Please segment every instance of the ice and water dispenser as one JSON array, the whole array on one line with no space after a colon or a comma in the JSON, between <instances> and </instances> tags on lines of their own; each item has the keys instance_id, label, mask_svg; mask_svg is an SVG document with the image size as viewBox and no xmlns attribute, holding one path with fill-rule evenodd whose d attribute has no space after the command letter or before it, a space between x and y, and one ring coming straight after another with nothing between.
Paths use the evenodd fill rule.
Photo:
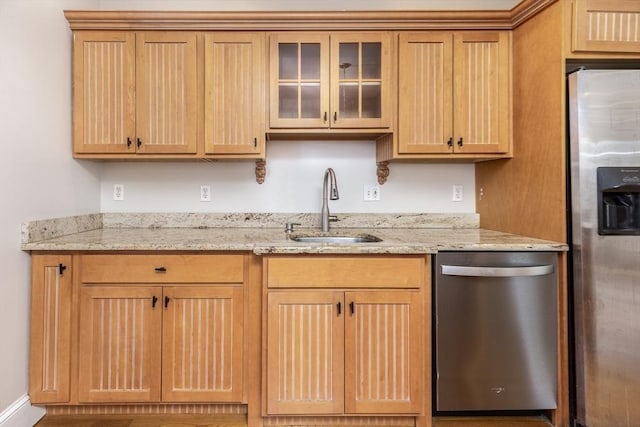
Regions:
<instances>
[{"instance_id":1,"label":"ice and water dispenser","mask_svg":"<svg viewBox=\"0 0 640 427\"><path fill-rule=\"evenodd\" d=\"M598 235L640 235L640 167L598 167L597 172L598 212Z\"/></svg>"}]
</instances>

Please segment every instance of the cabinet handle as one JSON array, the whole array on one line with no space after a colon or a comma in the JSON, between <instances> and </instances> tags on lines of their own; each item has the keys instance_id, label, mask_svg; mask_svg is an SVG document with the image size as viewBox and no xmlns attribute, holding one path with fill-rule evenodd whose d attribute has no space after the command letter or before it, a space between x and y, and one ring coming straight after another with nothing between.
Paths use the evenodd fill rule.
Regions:
<instances>
[{"instance_id":1,"label":"cabinet handle","mask_svg":"<svg viewBox=\"0 0 640 427\"><path fill-rule=\"evenodd\" d=\"M64 272L67 268L64 264L60 263L58 266L59 275L62 276Z\"/></svg>"},{"instance_id":2,"label":"cabinet handle","mask_svg":"<svg viewBox=\"0 0 640 427\"><path fill-rule=\"evenodd\" d=\"M325 110L324 115L324 122L326 123L328 119L328 114Z\"/></svg>"},{"instance_id":3,"label":"cabinet handle","mask_svg":"<svg viewBox=\"0 0 640 427\"><path fill-rule=\"evenodd\" d=\"M155 308L156 304L158 300L159 299L155 296L152 296L152 308Z\"/></svg>"},{"instance_id":4,"label":"cabinet handle","mask_svg":"<svg viewBox=\"0 0 640 427\"><path fill-rule=\"evenodd\" d=\"M464 138L460 137L457 143L458 147L463 147L463 139Z\"/></svg>"},{"instance_id":5,"label":"cabinet handle","mask_svg":"<svg viewBox=\"0 0 640 427\"><path fill-rule=\"evenodd\" d=\"M257 137L254 137L254 148L258 147L257 146Z\"/></svg>"},{"instance_id":6,"label":"cabinet handle","mask_svg":"<svg viewBox=\"0 0 640 427\"><path fill-rule=\"evenodd\" d=\"M453 146L453 139L454 138L450 137L447 142L447 146L450 148L454 147Z\"/></svg>"},{"instance_id":7,"label":"cabinet handle","mask_svg":"<svg viewBox=\"0 0 640 427\"><path fill-rule=\"evenodd\" d=\"M351 315L354 315L355 311L355 304L352 300L352 302L350 302L349 307L350 307L350 311Z\"/></svg>"},{"instance_id":8,"label":"cabinet handle","mask_svg":"<svg viewBox=\"0 0 640 427\"><path fill-rule=\"evenodd\" d=\"M137 138L137 148L140 148L142 144L142 142L140 138Z\"/></svg>"},{"instance_id":9,"label":"cabinet handle","mask_svg":"<svg viewBox=\"0 0 640 427\"><path fill-rule=\"evenodd\" d=\"M337 305L337 312L338 316L341 315L341 302L338 302Z\"/></svg>"},{"instance_id":10,"label":"cabinet handle","mask_svg":"<svg viewBox=\"0 0 640 427\"><path fill-rule=\"evenodd\" d=\"M167 271L167 269L163 266L159 267L154 268L155 272L159 273L163 273Z\"/></svg>"},{"instance_id":11,"label":"cabinet handle","mask_svg":"<svg viewBox=\"0 0 640 427\"><path fill-rule=\"evenodd\" d=\"M130 148L132 143L131 138L129 137L127 137L127 147Z\"/></svg>"},{"instance_id":12,"label":"cabinet handle","mask_svg":"<svg viewBox=\"0 0 640 427\"><path fill-rule=\"evenodd\" d=\"M168 306L170 299L168 296L165 296L164 299L164 307L165 309L169 307Z\"/></svg>"},{"instance_id":13,"label":"cabinet handle","mask_svg":"<svg viewBox=\"0 0 640 427\"><path fill-rule=\"evenodd\" d=\"M334 112L334 114L333 121L336 122L337 120L337 112Z\"/></svg>"}]
</instances>

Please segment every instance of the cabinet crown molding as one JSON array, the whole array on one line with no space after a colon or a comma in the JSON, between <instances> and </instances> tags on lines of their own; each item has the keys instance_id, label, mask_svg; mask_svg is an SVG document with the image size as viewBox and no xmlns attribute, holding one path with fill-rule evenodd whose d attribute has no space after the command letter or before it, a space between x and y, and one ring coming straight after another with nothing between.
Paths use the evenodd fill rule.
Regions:
<instances>
[{"instance_id":1,"label":"cabinet crown molding","mask_svg":"<svg viewBox=\"0 0 640 427\"><path fill-rule=\"evenodd\" d=\"M64 14L72 30L226 30L251 30L255 31L294 30L441 30L483 29L494 30L508 30L528 19L557 0L524 0L511 10L499 11L329 11L128 11L94 10L65 10Z\"/></svg>"}]
</instances>

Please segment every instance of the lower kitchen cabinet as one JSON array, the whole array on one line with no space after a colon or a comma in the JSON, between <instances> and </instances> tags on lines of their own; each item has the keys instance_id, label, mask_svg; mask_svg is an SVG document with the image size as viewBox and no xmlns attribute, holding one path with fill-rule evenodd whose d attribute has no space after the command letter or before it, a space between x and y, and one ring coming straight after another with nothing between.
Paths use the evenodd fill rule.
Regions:
<instances>
[{"instance_id":1,"label":"lower kitchen cabinet","mask_svg":"<svg viewBox=\"0 0 640 427\"><path fill-rule=\"evenodd\" d=\"M415 291L366 291L352 292L295 290L268 292L267 383L267 409L269 414L368 414L419 413L422 409L423 361L423 316L422 293Z\"/></svg>"},{"instance_id":2,"label":"lower kitchen cabinet","mask_svg":"<svg viewBox=\"0 0 640 427\"><path fill-rule=\"evenodd\" d=\"M68 402L70 395L70 364L72 293L72 255L45 255L33 254L32 259L31 320L30 345L30 379L29 388L30 402L36 404Z\"/></svg>"},{"instance_id":3,"label":"lower kitchen cabinet","mask_svg":"<svg viewBox=\"0 0 640 427\"><path fill-rule=\"evenodd\" d=\"M424 275L425 258L397 257L273 257L265 261L266 305L266 415L302 414L419 414L424 412L424 391L428 367L425 363L426 322L424 317L425 297L423 284L428 280ZM371 266L385 271L394 265L405 269L396 270L396 276L386 285L368 272ZM328 277L336 277L332 285ZM363 288L368 280L371 288Z\"/></svg>"},{"instance_id":4,"label":"lower kitchen cabinet","mask_svg":"<svg viewBox=\"0 0 640 427\"><path fill-rule=\"evenodd\" d=\"M33 255L30 376L30 398L32 403L43 404L149 403L238 402L244 401L245 363L245 256L241 254L93 254Z\"/></svg>"},{"instance_id":5,"label":"lower kitchen cabinet","mask_svg":"<svg viewBox=\"0 0 640 427\"><path fill-rule=\"evenodd\" d=\"M241 287L101 287L82 287L80 295L80 322L79 353L84 356L79 359L79 402L147 402L240 401L242 397L242 346L243 292Z\"/></svg>"}]
</instances>

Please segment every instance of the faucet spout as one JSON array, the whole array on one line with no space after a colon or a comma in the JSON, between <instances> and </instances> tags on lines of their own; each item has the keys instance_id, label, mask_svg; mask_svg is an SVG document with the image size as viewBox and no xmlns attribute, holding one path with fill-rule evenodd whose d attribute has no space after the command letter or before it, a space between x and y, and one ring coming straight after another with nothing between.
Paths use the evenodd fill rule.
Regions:
<instances>
[{"instance_id":1,"label":"faucet spout","mask_svg":"<svg viewBox=\"0 0 640 427\"><path fill-rule=\"evenodd\" d=\"M324 175L323 182L323 196L321 214L321 228L323 232L329 232L329 223L337 221L337 217L329 214L328 200L338 200L339 198L336 176L334 170L331 168L327 168Z\"/></svg>"}]
</instances>

